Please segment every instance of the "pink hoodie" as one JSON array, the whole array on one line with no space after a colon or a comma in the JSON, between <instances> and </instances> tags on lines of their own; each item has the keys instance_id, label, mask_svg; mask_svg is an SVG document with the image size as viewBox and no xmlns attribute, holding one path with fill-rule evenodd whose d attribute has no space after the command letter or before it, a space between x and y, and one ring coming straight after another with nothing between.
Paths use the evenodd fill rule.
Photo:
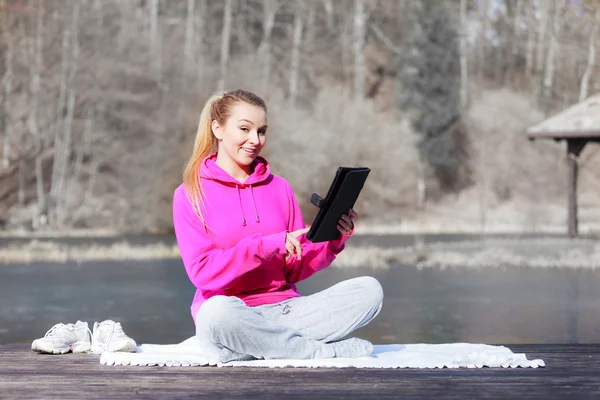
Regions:
<instances>
[{"instance_id":1,"label":"pink hoodie","mask_svg":"<svg viewBox=\"0 0 600 400\"><path fill-rule=\"evenodd\" d=\"M272 175L267 160L257 157L253 174L242 184L216 165L216 152L204 159L200 171L202 189L205 194L205 204L202 209L206 227L194 212L182 184L175 190L173 204L174 229L179 248L188 276L197 289L191 308L194 321L201 303L215 295L237 296L250 306L277 303L300 295L296 289L296 283L329 266L342 250L349 236L341 235L340 239L331 242L313 243L307 240L304 235L299 237L303 250L302 257L299 261L296 255L284 261L286 232L291 232L306 227L301 212L290 185L285 179Z\"/></svg>"}]
</instances>

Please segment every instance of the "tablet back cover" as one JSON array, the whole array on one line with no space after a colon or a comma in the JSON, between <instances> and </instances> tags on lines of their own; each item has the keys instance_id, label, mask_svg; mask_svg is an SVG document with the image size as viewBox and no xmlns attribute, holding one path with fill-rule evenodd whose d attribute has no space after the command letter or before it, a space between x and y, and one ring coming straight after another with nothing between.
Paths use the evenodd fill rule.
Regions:
<instances>
[{"instance_id":1,"label":"tablet back cover","mask_svg":"<svg viewBox=\"0 0 600 400\"><path fill-rule=\"evenodd\" d=\"M364 167L340 167L328 191L328 193L307 235L307 239L313 242L320 242L338 239L340 237L340 233L337 228L337 223L341 216L347 213L354 205L363 187L369 173L371 169Z\"/></svg>"}]
</instances>

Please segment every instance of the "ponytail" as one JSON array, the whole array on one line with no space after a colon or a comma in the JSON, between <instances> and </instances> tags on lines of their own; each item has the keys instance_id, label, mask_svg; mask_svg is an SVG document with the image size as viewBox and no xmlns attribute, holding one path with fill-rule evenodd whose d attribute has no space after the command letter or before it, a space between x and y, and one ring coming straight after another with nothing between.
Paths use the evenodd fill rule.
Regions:
<instances>
[{"instance_id":1,"label":"ponytail","mask_svg":"<svg viewBox=\"0 0 600 400\"><path fill-rule=\"evenodd\" d=\"M204 219L202 215L201 208L204 203L204 198L199 177L200 166L204 158L208 156L211 152L216 151L217 141L215 137L212 133L213 108L216 103L223 98L223 94L214 94L206 103L201 113L192 155L189 160L184 170L183 177L184 188L188 199L200 220L204 223Z\"/></svg>"}]
</instances>

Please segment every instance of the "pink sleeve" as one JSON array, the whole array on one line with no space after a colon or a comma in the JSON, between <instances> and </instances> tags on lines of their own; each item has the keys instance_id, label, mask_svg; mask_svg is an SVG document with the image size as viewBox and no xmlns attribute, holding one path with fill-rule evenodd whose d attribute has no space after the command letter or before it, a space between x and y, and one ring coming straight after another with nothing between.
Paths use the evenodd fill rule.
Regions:
<instances>
[{"instance_id":1,"label":"pink sleeve","mask_svg":"<svg viewBox=\"0 0 600 400\"><path fill-rule=\"evenodd\" d=\"M303 251L302 258L298 259L295 255L286 259L285 272L287 281L292 284L296 283L309 277L315 273L331 265L337 255L344 249L346 241L350 238L351 235L341 235L339 239L333 241L314 243L307 240L305 234L299 237ZM289 230L290 232L304 228L306 226L299 206L292 189L288 183L288 195L290 207Z\"/></svg>"},{"instance_id":2,"label":"pink sleeve","mask_svg":"<svg viewBox=\"0 0 600 400\"><path fill-rule=\"evenodd\" d=\"M175 193L173 203L173 219L176 238L185 268L191 282L198 288L204 291L220 291L230 289L242 275L258 267L265 261L281 253L285 253L285 232L269 235L255 234L240 241L231 249L218 249L193 209L185 194L184 190L178 189Z\"/></svg>"}]
</instances>

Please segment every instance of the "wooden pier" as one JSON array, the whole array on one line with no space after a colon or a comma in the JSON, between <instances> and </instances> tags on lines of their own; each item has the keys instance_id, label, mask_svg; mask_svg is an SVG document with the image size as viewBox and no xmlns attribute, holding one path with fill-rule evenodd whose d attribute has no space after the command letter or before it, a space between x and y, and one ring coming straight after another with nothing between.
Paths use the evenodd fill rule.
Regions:
<instances>
[{"instance_id":1,"label":"wooden pier","mask_svg":"<svg viewBox=\"0 0 600 400\"><path fill-rule=\"evenodd\" d=\"M506 369L494 368L472 369L314 369L298 368L276 369L262 368L160 367L107 366L99 364L99 356L86 354L43 355L32 352L28 344L0 345L0 399L126 399L141 398L150 399L173 398L247 399L252 398L268 399L325 398L329 399L368 398L403 398L472 399L490 398L507 399L573 399L600 398L600 344L580 345L507 345L515 353L526 353L528 359L543 358L546 368L530 369Z\"/></svg>"}]
</instances>

